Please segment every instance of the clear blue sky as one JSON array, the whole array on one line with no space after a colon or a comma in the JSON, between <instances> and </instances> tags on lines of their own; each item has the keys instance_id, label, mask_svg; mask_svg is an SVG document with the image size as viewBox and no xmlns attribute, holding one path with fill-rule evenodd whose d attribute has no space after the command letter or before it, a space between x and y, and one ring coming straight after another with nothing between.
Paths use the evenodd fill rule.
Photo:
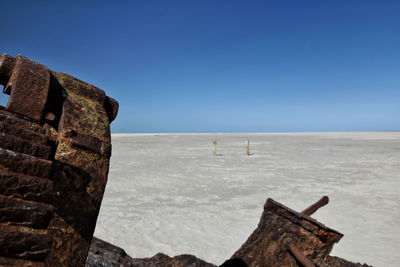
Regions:
<instances>
[{"instance_id":1,"label":"clear blue sky","mask_svg":"<svg viewBox=\"0 0 400 267\"><path fill-rule=\"evenodd\" d=\"M22 54L47 66L56 71L68 73L101 88L120 103L119 115L112 125L112 132L195 132L310 131L367 131L400 130L400 1L223 1L163 1L0 1L0 52L12 55ZM4 105L7 98L2 94L0 101Z\"/></svg>"}]
</instances>

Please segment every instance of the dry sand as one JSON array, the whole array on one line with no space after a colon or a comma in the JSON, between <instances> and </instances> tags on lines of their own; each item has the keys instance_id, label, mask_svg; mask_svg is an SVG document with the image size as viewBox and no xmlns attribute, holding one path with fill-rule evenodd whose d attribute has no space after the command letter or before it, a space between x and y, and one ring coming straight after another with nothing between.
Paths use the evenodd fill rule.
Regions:
<instances>
[{"instance_id":1,"label":"dry sand","mask_svg":"<svg viewBox=\"0 0 400 267\"><path fill-rule=\"evenodd\" d=\"M378 266L400 266L400 132L385 132L381 133L299 133L277 134L153 134L113 135L113 153L108 183L94 235L124 248L132 257L148 257L160 252L172 255L188 253L219 265L234 253L257 226L266 199L270 197L296 210L300 211L324 195L330 196L330 203L312 216L319 221L345 235L334 248L331 254L355 261L364 262ZM245 139L250 139L251 156L245 156ZM212 156L212 143L215 139L218 143L217 152L220 156Z\"/></svg>"}]
</instances>

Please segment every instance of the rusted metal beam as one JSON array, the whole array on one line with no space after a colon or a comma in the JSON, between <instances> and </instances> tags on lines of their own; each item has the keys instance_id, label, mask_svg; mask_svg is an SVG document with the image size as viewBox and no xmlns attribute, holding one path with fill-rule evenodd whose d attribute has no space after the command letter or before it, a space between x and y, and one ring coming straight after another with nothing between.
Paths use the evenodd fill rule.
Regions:
<instances>
[{"instance_id":1,"label":"rusted metal beam","mask_svg":"<svg viewBox=\"0 0 400 267\"><path fill-rule=\"evenodd\" d=\"M48 135L46 127L45 126L27 119L22 116L6 111L4 107L0 106L0 121L8 125L8 126L27 130L28 131L44 135ZM27 136L26 139L30 139ZM36 140L31 140L34 141Z\"/></svg>"},{"instance_id":2,"label":"rusted metal beam","mask_svg":"<svg viewBox=\"0 0 400 267\"><path fill-rule=\"evenodd\" d=\"M34 202L7 197L0 196L0 222L16 225L26 226L34 228L43 229L47 228L54 211L54 206L47 204L38 202Z\"/></svg>"},{"instance_id":3,"label":"rusted metal beam","mask_svg":"<svg viewBox=\"0 0 400 267\"><path fill-rule=\"evenodd\" d=\"M43 267L44 265L44 263L43 262L28 260L19 259L6 257L1 257L0 255L0 266L9 266L28 267Z\"/></svg>"},{"instance_id":4,"label":"rusted metal beam","mask_svg":"<svg viewBox=\"0 0 400 267\"><path fill-rule=\"evenodd\" d=\"M44 159L49 160L52 152L52 147L36 143L33 143L28 140L4 133L0 133L0 147L9 150L25 154Z\"/></svg>"},{"instance_id":5,"label":"rusted metal beam","mask_svg":"<svg viewBox=\"0 0 400 267\"><path fill-rule=\"evenodd\" d=\"M0 148L0 168L28 175L44 178L50 179L52 175L52 170L53 162L51 161L42 159L25 154L12 151L6 149Z\"/></svg>"},{"instance_id":6,"label":"rusted metal beam","mask_svg":"<svg viewBox=\"0 0 400 267\"><path fill-rule=\"evenodd\" d=\"M6 86L5 91L6 93L10 93L10 97L6 109L10 111L27 117L37 121L41 120L45 106L46 106L50 83L50 73L48 69L42 65L28 59L20 55L17 55L15 65L10 78Z\"/></svg>"},{"instance_id":7,"label":"rusted metal beam","mask_svg":"<svg viewBox=\"0 0 400 267\"><path fill-rule=\"evenodd\" d=\"M329 203L329 199L328 196L323 196L322 198L315 203L310 206L301 212L303 214L310 216L315 213L318 209L328 204Z\"/></svg>"},{"instance_id":8,"label":"rusted metal beam","mask_svg":"<svg viewBox=\"0 0 400 267\"><path fill-rule=\"evenodd\" d=\"M303 253L300 249L295 246L292 238L288 238L284 240L284 244L287 248L291 252L298 262L302 264L305 267L315 267L315 266Z\"/></svg>"},{"instance_id":9,"label":"rusted metal beam","mask_svg":"<svg viewBox=\"0 0 400 267\"><path fill-rule=\"evenodd\" d=\"M65 133L65 137L67 137L71 144L75 147L86 149L106 157L110 157L111 155L111 144L108 142L104 142L97 138L89 135L83 134L79 134L74 130L69 130Z\"/></svg>"},{"instance_id":10,"label":"rusted metal beam","mask_svg":"<svg viewBox=\"0 0 400 267\"><path fill-rule=\"evenodd\" d=\"M28 200L41 202L46 203L53 203L55 198L56 194L53 189L53 181L46 179L36 177L22 174L0 169L0 194L5 196L14 197L18 199Z\"/></svg>"},{"instance_id":11,"label":"rusted metal beam","mask_svg":"<svg viewBox=\"0 0 400 267\"><path fill-rule=\"evenodd\" d=\"M21 138L28 141L29 142L33 143L37 143L45 145L48 143L48 138L49 137L44 134L33 131L22 127L13 125L10 123L6 121L0 121L0 131L4 134L10 135Z\"/></svg>"},{"instance_id":12,"label":"rusted metal beam","mask_svg":"<svg viewBox=\"0 0 400 267\"><path fill-rule=\"evenodd\" d=\"M19 259L34 260L39 261L43 261L51 250L52 245L52 237L47 231L39 230L32 230L27 227L7 225L8 224L0 224L0 256L4 256Z\"/></svg>"}]
</instances>

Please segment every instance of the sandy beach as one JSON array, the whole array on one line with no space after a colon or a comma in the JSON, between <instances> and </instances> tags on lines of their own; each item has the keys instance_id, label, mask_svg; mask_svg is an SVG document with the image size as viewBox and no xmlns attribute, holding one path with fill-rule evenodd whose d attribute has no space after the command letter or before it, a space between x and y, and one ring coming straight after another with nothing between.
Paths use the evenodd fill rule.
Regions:
<instances>
[{"instance_id":1,"label":"sandy beach","mask_svg":"<svg viewBox=\"0 0 400 267\"><path fill-rule=\"evenodd\" d=\"M160 251L171 256L186 253L191 254L218 265L231 256L242 244L257 226L266 199L270 197L293 209L300 211L324 195L329 196L331 202L312 216L321 222L345 235L330 254L357 262L363 262L377 266L399 266L400 259L400 132L371 132L367 133L313 133L219 134L115 134L111 137L113 146L109 178L94 235L124 248L132 257L150 257ZM250 139L251 156L245 156L245 139ZM212 141L217 141L217 156L212 155Z\"/></svg>"}]
</instances>

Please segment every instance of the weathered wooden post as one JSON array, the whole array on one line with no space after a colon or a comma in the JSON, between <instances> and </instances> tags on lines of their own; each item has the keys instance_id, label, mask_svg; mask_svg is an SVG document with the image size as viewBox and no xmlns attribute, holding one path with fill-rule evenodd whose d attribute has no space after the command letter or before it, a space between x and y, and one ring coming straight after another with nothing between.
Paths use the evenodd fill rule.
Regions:
<instances>
[{"instance_id":1,"label":"weathered wooden post","mask_svg":"<svg viewBox=\"0 0 400 267\"><path fill-rule=\"evenodd\" d=\"M217 154L216 149L217 151L217 142L215 141L213 141L213 155L216 156Z\"/></svg>"},{"instance_id":2,"label":"weathered wooden post","mask_svg":"<svg viewBox=\"0 0 400 267\"><path fill-rule=\"evenodd\" d=\"M249 142L248 138L245 143L246 148L246 152L247 156L250 156L250 151Z\"/></svg>"}]
</instances>

